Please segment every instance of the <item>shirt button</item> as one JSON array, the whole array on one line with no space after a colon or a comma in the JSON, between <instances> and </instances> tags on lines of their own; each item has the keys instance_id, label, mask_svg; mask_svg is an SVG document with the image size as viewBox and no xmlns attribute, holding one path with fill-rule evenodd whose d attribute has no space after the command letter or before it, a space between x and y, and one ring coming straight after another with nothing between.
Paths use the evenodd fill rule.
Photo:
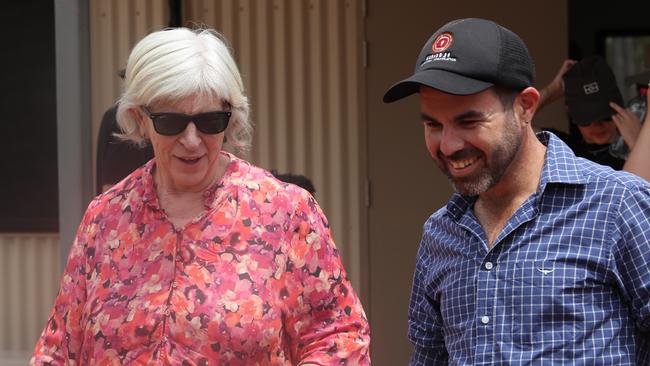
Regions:
<instances>
[{"instance_id":1,"label":"shirt button","mask_svg":"<svg viewBox=\"0 0 650 366\"><path fill-rule=\"evenodd\" d=\"M481 323L486 324L488 324L490 320L491 319L487 316L482 316L481 319Z\"/></svg>"},{"instance_id":2,"label":"shirt button","mask_svg":"<svg viewBox=\"0 0 650 366\"><path fill-rule=\"evenodd\" d=\"M490 270L494 267L492 262L486 262L485 265L485 269L489 271Z\"/></svg>"},{"instance_id":3,"label":"shirt button","mask_svg":"<svg viewBox=\"0 0 650 366\"><path fill-rule=\"evenodd\" d=\"M162 338L162 342L167 342L167 336L163 336Z\"/></svg>"},{"instance_id":4,"label":"shirt button","mask_svg":"<svg viewBox=\"0 0 650 366\"><path fill-rule=\"evenodd\" d=\"M172 281L171 286L174 290L175 289L177 288L177 285L175 281Z\"/></svg>"}]
</instances>

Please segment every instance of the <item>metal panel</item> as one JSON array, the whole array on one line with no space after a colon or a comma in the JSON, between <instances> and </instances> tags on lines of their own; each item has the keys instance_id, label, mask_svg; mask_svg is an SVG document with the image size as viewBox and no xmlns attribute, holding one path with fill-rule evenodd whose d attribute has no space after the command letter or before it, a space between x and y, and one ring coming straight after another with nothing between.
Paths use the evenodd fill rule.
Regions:
<instances>
[{"instance_id":1,"label":"metal panel","mask_svg":"<svg viewBox=\"0 0 650 366\"><path fill-rule=\"evenodd\" d=\"M87 122L90 118L90 89L88 17L89 10L88 2L84 0L63 0L55 2L55 37L57 142L59 231L64 244L61 248L60 259L65 261L70 242L86 207L93 195L91 166L91 127Z\"/></svg>"},{"instance_id":2,"label":"metal panel","mask_svg":"<svg viewBox=\"0 0 650 366\"><path fill-rule=\"evenodd\" d=\"M122 92L122 82L118 74L121 69L125 68L128 56L135 43L147 34L155 30L165 28L169 14L166 0L90 0L90 41L91 63L91 100L93 168L96 166L97 137L102 116L106 110L114 104Z\"/></svg>"},{"instance_id":3,"label":"metal panel","mask_svg":"<svg viewBox=\"0 0 650 366\"><path fill-rule=\"evenodd\" d=\"M2 233L0 237L0 267L2 271L0 278L0 294L6 294L0 302L0 353L23 354L32 350L38 337L43 329L52 306L58 288L59 270L57 264L59 245L59 234L8 234ZM3 361L4 357L0 354L0 365Z\"/></svg>"},{"instance_id":4,"label":"metal panel","mask_svg":"<svg viewBox=\"0 0 650 366\"><path fill-rule=\"evenodd\" d=\"M317 188L316 197L329 218L333 234L355 288L361 287L362 239L365 210L362 206L361 171L362 167L361 114L361 96L362 1L342 0L280 0L264 1L242 0L189 0L184 2L183 15L186 25L203 24L219 30L230 41L250 99L255 130L251 161L264 168L308 176Z\"/></svg>"}]
</instances>

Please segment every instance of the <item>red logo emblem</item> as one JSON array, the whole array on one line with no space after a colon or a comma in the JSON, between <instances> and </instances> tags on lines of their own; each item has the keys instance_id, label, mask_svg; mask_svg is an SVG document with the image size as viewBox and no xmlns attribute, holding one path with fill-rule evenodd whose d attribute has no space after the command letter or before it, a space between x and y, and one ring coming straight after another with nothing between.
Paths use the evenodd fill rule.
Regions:
<instances>
[{"instance_id":1,"label":"red logo emblem","mask_svg":"<svg viewBox=\"0 0 650 366\"><path fill-rule=\"evenodd\" d=\"M449 48L451 45L453 41L453 37L451 33L447 32L440 34L434 41L432 45L432 49L433 53L437 53L442 52Z\"/></svg>"}]
</instances>

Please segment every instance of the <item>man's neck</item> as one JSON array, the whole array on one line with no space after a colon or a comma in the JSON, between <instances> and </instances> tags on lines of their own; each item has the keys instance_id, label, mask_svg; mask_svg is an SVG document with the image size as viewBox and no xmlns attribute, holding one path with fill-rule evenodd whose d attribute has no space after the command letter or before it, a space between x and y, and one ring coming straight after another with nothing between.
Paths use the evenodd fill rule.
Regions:
<instances>
[{"instance_id":1,"label":"man's neck","mask_svg":"<svg viewBox=\"0 0 650 366\"><path fill-rule=\"evenodd\" d=\"M486 192L480 195L474 205L474 212L486 234L490 249L496 238L507 222L514 213L538 188L545 159L546 148L537 138L532 130L525 137L519 152L504 175L496 185Z\"/></svg>"}]
</instances>

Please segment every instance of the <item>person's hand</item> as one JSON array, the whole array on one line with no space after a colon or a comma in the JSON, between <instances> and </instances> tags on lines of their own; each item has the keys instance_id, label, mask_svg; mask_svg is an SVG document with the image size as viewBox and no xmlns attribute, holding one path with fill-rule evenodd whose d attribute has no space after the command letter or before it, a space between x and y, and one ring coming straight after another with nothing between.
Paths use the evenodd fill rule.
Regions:
<instances>
[{"instance_id":1,"label":"person's hand","mask_svg":"<svg viewBox=\"0 0 650 366\"><path fill-rule=\"evenodd\" d=\"M565 89L563 78L567 71L571 69L577 62L576 60L568 59L562 63L560 68L555 76L550 83L543 88L540 92L541 96L540 104L545 105L554 101L558 99L563 96Z\"/></svg>"},{"instance_id":2,"label":"person's hand","mask_svg":"<svg viewBox=\"0 0 650 366\"><path fill-rule=\"evenodd\" d=\"M617 127L619 132L630 150L633 150L637 138L641 129L641 122L635 114L613 102L608 103L617 113L611 117Z\"/></svg>"}]
</instances>

